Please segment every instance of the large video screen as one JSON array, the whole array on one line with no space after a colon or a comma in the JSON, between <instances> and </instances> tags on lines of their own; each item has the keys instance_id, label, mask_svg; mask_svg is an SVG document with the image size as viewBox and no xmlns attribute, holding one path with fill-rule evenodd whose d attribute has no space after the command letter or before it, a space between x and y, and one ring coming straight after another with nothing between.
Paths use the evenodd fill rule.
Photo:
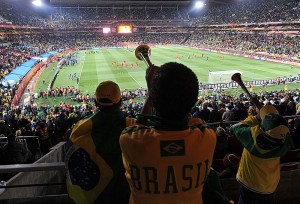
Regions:
<instances>
[{"instance_id":1,"label":"large video screen","mask_svg":"<svg viewBox=\"0 0 300 204\"><path fill-rule=\"evenodd\" d=\"M111 28L109 27L104 27L103 29L103 33L111 33Z\"/></svg>"},{"instance_id":2,"label":"large video screen","mask_svg":"<svg viewBox=\"0 0 300 204\"><path fill-rule=\"evenodd\" d=\"M132 33L132 26L130 25L121 25L123 26L119 26L117 27L118 33Z\"/></svg>"}]
</instances>

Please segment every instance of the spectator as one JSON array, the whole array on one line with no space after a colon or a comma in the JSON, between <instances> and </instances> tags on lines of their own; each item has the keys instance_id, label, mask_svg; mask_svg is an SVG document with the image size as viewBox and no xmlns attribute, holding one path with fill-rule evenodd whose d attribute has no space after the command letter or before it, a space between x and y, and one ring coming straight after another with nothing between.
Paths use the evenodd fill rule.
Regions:
<instances>
[{"instance_id":1,"label":"spectator","mask_svg":"<svg viewBox=\"0 0 300 204\"><path fill-rule=\"evenodd\" d=\"M300 136L299 138L300 132L300 118L298 117L299 118L295 118L294 121L294 125L292 129L291 130L291 135L293 139L294 143L296 149L299 149L300 147Z\"/></svg>"},{"instance_id":2,"label":"spectator","mask_svg":"<svg viewBox=\"0 0 300 204\"><path fill-rule=\"evenodd\" d=\"M131 188L131 192L130 203L184 203L188 200L189 203L202 203L202 193L203 185L209 172L211 167L216 140L215 132L204 124L200 122L200 119L193 118L193 127L189 127L188 116L194 104L196 103L198 94L198 80L196 76L190 69L180 63L171 62L163 65L159 68L155 67L148 68L146 76L149 93L149 97L145 103L142 113L136 121L141 124L127 128L123 131L120 139L120 143L123 154L123 161L126 171L126 177ZM152 112L153 107L155 110L155 115L144 115Z\"/></svg>"},{"instance_id":3,"label":"spectator","mask_svg":"<svg viewBox=\"0 0 300 204\"><path fill-rule=\"evenodd\" d=\"M7 136L12 133L12 132L9 126L5 124L7 123L3 120L0 120L0 134L6 136Z\"/></svg>"},{"instance_id":4,"label":"spectator","mask_svg":"<svg viewBox=\"0 0 300 204\"><path fill-rule=\"evenodd\" d=\"M28 119L28 117L27 119L25 115L21 115L21 117L18 121L18 125L20 129L21 128L28 126L26 125L30 125L30 123Z\"/></svg>"},{"instance_id":5,"label":"spectator","mask_svg":"<svg viewBox=\"0 0 300 204\"><path fill-rule=\"evenodd\" d=\"M254 106L250 106L248 109L248 116L256 116L257 115L257 111L255 107Z\"/></svg>"},{"instance_id":6,"label":"spectator","mask_svg":"<svg viewBox=\"0 0 300 204\"><path fill-rule=\"evenodd\" d=\"M193 111L192 117L195 118L200 118L202 120L206 122L208 121L208 118L210 114L210 110L208 108L208 102L202 102L201 100L196 103L196 107L193 108L192 113Z\"/></svg>"},{"instance_id":7,"label":"spectator","mask_svg":"<svg viewBox=\"0 0 300 204\"><path fill-rule=\"evenodd\" d=\"M245 107L242 103L238 102L235 108L234 115L235 120L239 120L237 121L243 120L247 118L248 113Z\"/></svg>"},{"instance_id":8,"label":"spectator","mask_svg":"<svg viewBox=\"0 0 300 204\"><path fill-rule=\"evenodd\" d=\"M232 104L227 104L226 107L226 111L223 113L222 118L223 121L234 121L235 119L235 112L234 112Z\"/></svg>"},{"instance_id":9,"label":"spectator","mask_svg":"<svg viewBox=\"0 0 300 204\"><path fill-rule=\"evenodd\" d=\"M35 131L34 135L39 137L41 152L43 155L47 154L52 146L51 139L50 140L48 130L46 126L42 121L36 128Z\"/></svg>"},{"instance_id":10,"label":"spectator","mask_svg":"<svg viewBox=\"0 0 300 204\"><path fill-rule=\"evenodd\" d=\"M4 147L3 150L5 156L6 162L6 164L23 164L28 162L31 157L31 153L27 148L24 143L21 143L17 141L16 142L16 138L14 134L10 134L7 138L8 142Z\"/></svg>"},{"instance_id":11,"label":"spectator","mask_svg":"<svg viewBox=\"0 0 300 204\"><path fill-rule=\"evenodd\" d=\"M235 177L238 169L239 164L239 160L240 160L236 155L232 154L227 154L223 159L223 163L226 168L221 172L220 171L219 177L222 178L230 178Z\"/></svg>"},{"instance_id":12,"label":"spectator","mask_svg":"<svg viewBox=\"0 0 300 204\"><path fill-rule=\"evenodd\" d=\"M229 145L228 139L228 135L225 130L225 129L221 127L217 127L216 131L217 141L215 150L214 154L214 158L217 159L225 158L223 157L228 153Z\"/></svg>"},{"instance_id":13,"label":"spectator","mask_svg":"<svg viewBox=\"0 0 300 204\"><path fill-rule=\"evenodd\" d=\"M219 122L221 119L221 115L219 113L218 108L216 104L217 103L212 103L212 108L209 114L208 121L208 123L212 123Z\"/></svg>"},{"instance_id":14,"label":"spectator","mask_svg":"<svg viewBox=\"0 0 300 204\"><path fill-rule=\"evenodd\" d=\"M52 144L54 145L58 142L55 139L54 132L54 128L55 130L53 121L50 116L51 115L48 115L46 116L45 125L48 131L48 134L50 138Z\"/></svg>"},{"instance_id":15,"label":"spectator","mask_svg":"<svg viewBox=\"0 0 300 204\"><path fill-rule=\"evenodd\" d=\"M130 192L129 187L126 181L124 168L122 164L122 155L119 143L120 132L133 120L126 119L126 115L120 110L121 100L121 95L119 86L115 83L111 81L104 81L99 84L96 90L95 97L96 95L95 104L101 109L87 119L80 120L74 127L67 145L66 159L65 161L67 169L67 189L70 197L73 202L80 203L128 203Z\"/></svg>"},{"instance_id":16,"label":"spectator","mask_svg":"<svg viewBox=\"0 0 300 204\"><path fill-rule=\"evenodd\" d=\"M293 146L291 140L290 136L288 136L289 131L287 123L283 117L279 115L275 107L270 105L266 105L260 109L259 116L260 114L260 119L254 116L250 116L243 121L231 127L231 130L241 143L243 144L244 148L236 178L241 185L240 191L239 204L248 203L265 203L263 204L271 203L275 191L279 182L280 176L280 156L284 155L287 151L287 150Z\"/></svg>"},{"instance_id":17,"label":"spectator","mask_svg":"<svg viewBox=\"0 0 300 204\"><path fill-rule=\"evenodd\" d=\"M203 103L201 109L199 108L200 111L198 117L203 120L207 122L210 114L210 111L208 109L208 103L204 102L206 103Z\"/></svg>"},{"instance_id":18,"label":"spectator","mask_svg":"<svg viewBox=\"0 0 300 204\"><path fill-rule=\"evenodd\" d=\"M37 151L38 151L39 145L37 138L26 138L27 146L30 151L32 154L32 158L33 162L35 160ZM25 126L27 127L21 129L21 135L24 136L34 136L34 133L31 128L30 125Z\"/></svg>"},{"instance_id":19,"label":"spectator","mask_svg":"<svg viewBox=\"0 0 300 204\"><path fill-rule=\"evenodd\" d=\"M61 111L58 116L55 120L54 124L55 130L55 139L53 139L57 142L65 140L66 135L65 134L67 131L68 130L67 119L64 111Z\"/></svg>"}]
</instances>

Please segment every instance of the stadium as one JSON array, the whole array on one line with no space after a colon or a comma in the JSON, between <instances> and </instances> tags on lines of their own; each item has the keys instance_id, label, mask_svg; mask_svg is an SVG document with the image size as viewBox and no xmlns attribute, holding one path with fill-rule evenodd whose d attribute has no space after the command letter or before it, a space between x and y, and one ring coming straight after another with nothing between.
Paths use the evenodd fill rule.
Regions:
<instances>
[{"instance_id":1,"label":"stadium","mask_svg":"<svg viewBox=\"0 0 300 204\"><path fill-rule=\"evenodd\" d=\"M0 163L0 203L68 203L68 194L66 186L65 149L75 124L79 121L91 117L97 110L95 94L98 83L109 80L116 82L120 88L122 101L120 108L128 118L137 119L143 108L148 95L146 73L150 66L148 61L159 67L168 62L174 62L183 64L192 70L198 78L199 86L198 99L190 113L191 118L199 118L209 125L217 134L217 142L211 166L218 174L223 193L228 202L239 203L239 183L236 179L237 166L233 169L227 155L233 155L240 160L243 153L243 146L230 131L230 127L258 113L252 100L256 100L263 106L272 104L286 121L293 144L287 152L279 158L281 179L273 197L273 203L299 203L300 179L300 116L300 0L205 0L201 1L187 0L120 1L116 0L0 0L0 88L1 92L0 109ZM12 134L15 138L16 142L22 144L31 156L22 161L6 151ZM231 78L234 73L241 73L240 83ZM219 203L208 199L202 203ZM140 45L147 50L139 51Z\"/></svg>"}]
</instances>

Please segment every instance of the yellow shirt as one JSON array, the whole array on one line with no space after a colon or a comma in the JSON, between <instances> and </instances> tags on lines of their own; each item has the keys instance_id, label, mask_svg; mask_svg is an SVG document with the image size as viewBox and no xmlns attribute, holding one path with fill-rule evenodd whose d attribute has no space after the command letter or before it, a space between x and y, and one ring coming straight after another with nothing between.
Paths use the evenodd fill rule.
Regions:
<instances>
[{"instance_id":1,"label":"yellow shirt","mask_svg":"<svg viewBox=\"0 0 300 204\"><path fill-rule=\"evenodd\" d=\"M278 157L267 159L263 159L255 156L249 153L249 151L244 148L241 160L240 161L238 172L236 177L238 181L251 190L258 193L270 194L275 192L280 179L280 157Z\"/></svg>"},{"instance_id":2,"label":"yellow shirt","mask_svg":"<svg viewBox=\"0 0 300 204\"><path fill-rule=\"evenodd\" d=\"M153 127L139 126L132 126L124 130L120 138L120 143L123 154L123 163L126 170L126 177L130 185L131 191L130 204L148 203L150 204L163 203L202 204L202 191L204 182L210 170L212 162L216 141L216 136L213 130L208 127L201 131L198 127L191 127L185 130L177 131L165 131L154 129Z\"/></svg>"},{"instance_id":3,"label":"yellow shirt","mask_svg":"<svg viewBox=\"0 0 300 204\"><path fill-rule=\"evenodd\" d=\"M245 147L242 154L239 165L238 172L236 177L239 182L249 189L255 192L263 194L269 194L273 193L276 189L280 179L280 155L284 154L290 146L288 137L283 145L275 149L265 150L267 149L261 149L257 143L257 139L258 135L262 134L263 132L259 125L259 121L254 116L250 116L241 123L232 126L231 130L239 140Z\"/></svg>"}]
</instances>

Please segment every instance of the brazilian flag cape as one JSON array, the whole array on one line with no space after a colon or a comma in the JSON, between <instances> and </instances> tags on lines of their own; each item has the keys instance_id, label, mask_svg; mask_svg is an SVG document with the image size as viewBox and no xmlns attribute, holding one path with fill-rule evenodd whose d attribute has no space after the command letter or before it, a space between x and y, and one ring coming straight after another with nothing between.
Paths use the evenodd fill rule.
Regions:
<instances>
[{"instance_id":1,"label":"brazilian flag cape","mask_svg":"<svg viewBox=\"0 0 300 204\"><path fill-rule=\"evenodd\" d=\"M126 127L126 119L125 114L117 108L107 112L99 111L90 117L79 121L74 127L69 140L66 145L66 152L65 163L67 170L67 188L70 199L75 203L81 204L96 203L112 203L111 199L117 196L115 190L119 188L123 185L125 189L118 189L122 192L130 191L125 176L125 171L123 167L121 150L119 144L119 138L121 131ZM124 181L127 184L119 184Z\"/></svg>"}]
</instances>

